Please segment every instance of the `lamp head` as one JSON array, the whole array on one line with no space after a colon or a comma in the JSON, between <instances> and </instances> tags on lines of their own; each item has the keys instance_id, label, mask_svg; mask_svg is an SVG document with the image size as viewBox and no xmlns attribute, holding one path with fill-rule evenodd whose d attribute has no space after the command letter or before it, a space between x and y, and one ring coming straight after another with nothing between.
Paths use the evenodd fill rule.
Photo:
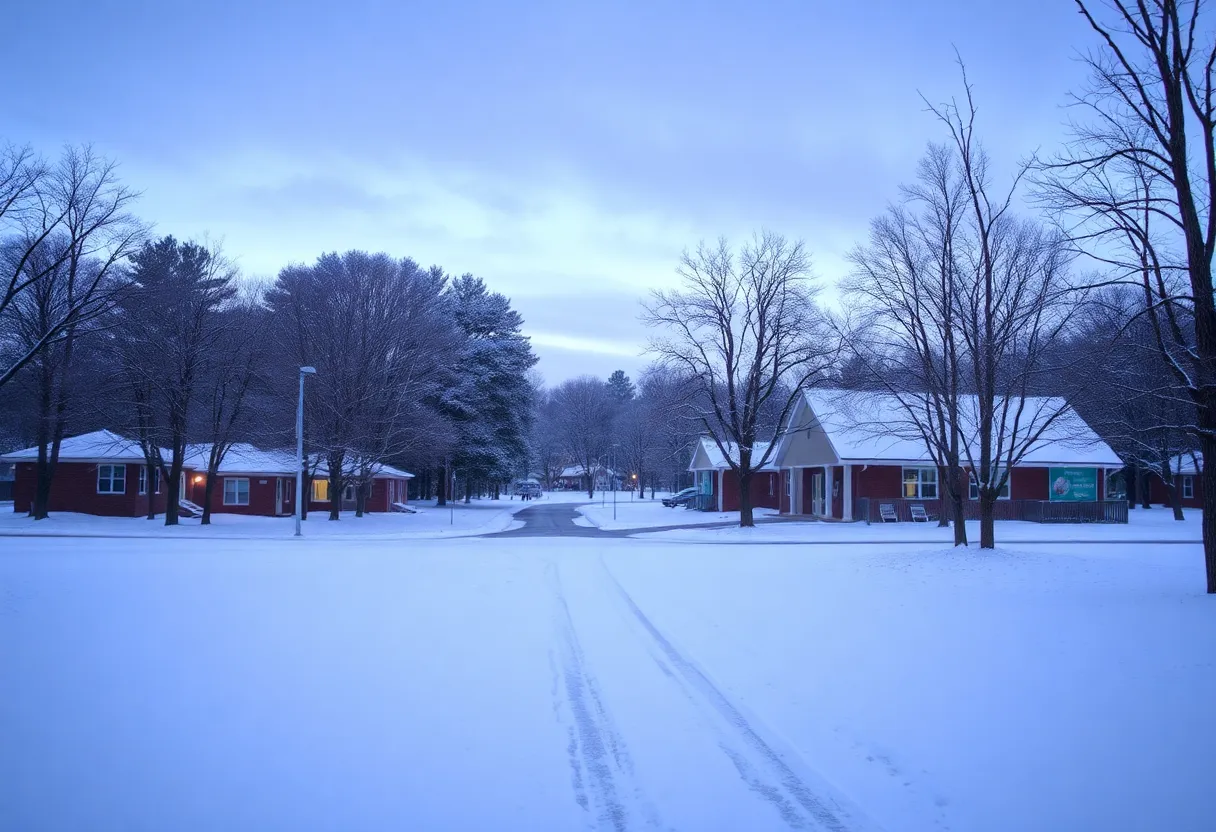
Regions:
<instances>
[{"instance_id":1,"label":"lamp head","mask_svg":"<svg viewBox=\"0 0 1216 832\"><path fill-rule=\"evenodd\" d=\"M300 374L316 374L316 368L311 366L304 366L300 368Z\"/></svg>"}]
</instances>

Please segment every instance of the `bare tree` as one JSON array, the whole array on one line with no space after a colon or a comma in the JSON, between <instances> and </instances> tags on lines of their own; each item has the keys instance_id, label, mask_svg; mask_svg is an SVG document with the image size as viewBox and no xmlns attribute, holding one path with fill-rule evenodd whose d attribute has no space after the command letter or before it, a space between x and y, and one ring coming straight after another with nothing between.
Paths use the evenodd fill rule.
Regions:
<instances>
[{"instance_id":1,"label":"bare tree","mask_svg":"<svg viewBox=\"0 0 1216 832\"><path fill-rule=\"evenodd\" d=\"M783 425L801 389L825 373L838 351L825 326L809 284L810 262L802 241L793 242L767 231L755 237L736 254L723 238L714 247L702 243L695 252L685 252L678 271L684 287L677 291L655 291L643 319L669 333L652 341L651 349L664 362L693 378L697 395L705 404L697 416L702 429L713 438L740 482L740 526L754 526L750 487L753 474L767 464L777 443L771 441L761 455L754 454L766 411L775 408Z\"/></svg>"},{"instance_id":2,"label":"bare tree","mask_svg":"<svg viewBox=\"0 0 1216 832\"><path fill-rule=\"evenodd\" d=\"M200 524L210 525L212 500L220 466L234 444L242 437L256 432L257 400L254 393L266 386L266 354L259 344L267 323L267 315L254 297L246 297L240 302L218 311L213 324L215 331L210 340L212 347L206 355L195 401L197 430L191 432L206 448L204 497Z\"/></svg>"},{"instance_id":3,"label":"bare tree","mask_svg":"<svg viewBox=\"0 0 1216 832\"><path fill-rule=\"evenodd\" d=\"M1004 193L996 193L992 183L991 162L976 135L974 98L964 70L965 103L930 107L949 132L955 152L964 200L965 246L954 250L965 279L955 301L955 319L967 369L967 383L974 395L973 412L962 418L972 426L961 444L963 458L977 487L980 510L980 548L995 548L994 508L1012 470L1057 422L1065 422L1072 413L1068 397L1034 395L1052 388L1066 369L1056 361L1067 353L1057 348L1065 342L1085 296L1069 277L1070 250L1064 237L1012 214L1013 199L1032 163L1021 165Z\"/></svg>"},{"instance_id":4,"label":"bare tree","mask_svg":"<svg viewBox=\"0 0 1216 832\"><path fill-rule=\"evenodd\" d=\"M600 461L610 448L613 407L605 382L593 376L581 376L563 383L553 390L552 397L555 418L554 427L568 458L580 467L587 482L588 497L594 497L596 471L602 467Z\"/></svg>"},{"instance_id":5,"label":"bare tree","mask_svg":"<svg viewBox=\"0 0 1216 832\"><path fill-rule=\"evenodd\" d=\"M92 387L77 369L81 361L78 343L101 332L115 301L126 284L125 260L142 236L145 228L126 211L136 196L117 182L113 163L94 155L89 149L67 148L56 165L48 167L25 151L9 151L0 161L0 233L10 232L0 244L0 266L8 284L0 301L0 386L16 377L27 367L33 375L31 382L38 405L36 483L30 514L36 519L46 518L61 443L70 421L84 409L84 394Z\"/></svg>"},{"instance_id":6,"label":"bare tree","mask_svg":"<svg viewBox=\"0 0 1216 832\"><path fill-rule=\"evenodd\" d=\"M964 279L959 249L964 248L965 193L955 154L945 145L931 145L919 165L916 185L903 188L903 200L871 223L869 243L850 254L855 269L843 288L852 305L859 311L854 322L841 327L852 359L860 364L870 389L881 389L897 399L906 418L900 425L883 424L881 430L907 433L924 443L938 468L946 472L943 483L951 508L938 514L942 525L952 516L955 546L967 544L963 484L957 474L961 467L960 399L964 392L966 368L957 320Z\"/></svg>"},{"instance_id":7,"label":"bare tree","mask_svg":"<svg viewBox=\"0 0 1216 832\"><path fill-rule=\"evenodd\" d=\"M289 266L282 271L267 298L281 346L297 365L312 365L318 369L306 396L306 437L311 448L324 457L329 479L330 520L339 520L344 488L351 481L366 493L377 464L417 452L429 439L416 415L422 403L442 381L441 371L453 361L460 338L449 318L442 293L447 280L440 269L423 270L412 260L396 260L386 255L354 251L322 255L313 266Z\"/></svg>"},{"instance_id":8,"label":"bare tree","mask_svg":"<svg viewBox=\"0 0 1216 832\"><path fill-rule=\"evenodd\" d=\"M19 340L0 334L0 388L6 384L41 351L55 342L64 342L65 365L70 367L78 327L109 312L122 285L120 267L143 238L145 229L128 211L138 195L118 182L115 163L94 154L90 148L67 147L56 166L48 166L26 149L7 149L0 156L0 242L5 247L0 274L5 288L0 293L0 322L24 292L32 291L44 280L56 280L55 302L35 339Z\"/></svg>"},{"instance_id":9,"label":"bare tree","mask_svg":"<svg viewBox=\"0 0 1216 832\"><path fill-rule=\"evenodd\" d=\"M159 470L165 479L167 495L165 525L178 524L182 475L189 444L196 437L197 399L209 365L226 336L219 324L221 312L236 295L234 268L214 246L166 237L145 246L132 256L134 285L125 293L114 334L122 368L114 401L116 416L128 425L142 446L150 479ZM148 518L154 518L154 502L149 499ZM169 459L165 459L162 450L169 450Z\"/></svg>"},{"instance_id":10,"label":"bare tree","mask_svg":"<svg viewBox=\"0 0 1216 832\"><path fill-rule=\"evenodd\" d=\"M1058 209L1076 244L1114 270L1113 278L1138 283L1145 294L1145 307L1162 359L1195 406L1195 423L1189 427L1203 453L1203 529L1207 591L1216 594L1216 468L1206 463L1216 457L1216 300L1213 296L1213 253L1216 249L1216 98L1213 85L1216 62L1216 32L1208 5L1200 0L1111 0L1102 7L1088 0L1077 0L1077 7L1098 38L1099 47L1087 56L1092 82L1075 97L1078 115L1073 124L1074 142L1045 168L1040 181L1046 201Z\"/></svg>"}]
</instances>

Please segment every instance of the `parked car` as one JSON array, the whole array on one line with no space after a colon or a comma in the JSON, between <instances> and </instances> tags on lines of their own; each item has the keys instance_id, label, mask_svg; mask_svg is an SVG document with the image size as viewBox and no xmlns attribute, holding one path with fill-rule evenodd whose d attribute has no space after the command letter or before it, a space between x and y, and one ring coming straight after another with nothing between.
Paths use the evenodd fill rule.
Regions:
<instances>
[{"instance_id":1,"label":"parked car","mask_svg":"<svg viewBox=\"0 0 1216 832\"><path fill-rule=\"evenodd\" d=\"M698 489L694 487L690 487L663 498L661 502L665 507L675 507L688 504L695 499L698 493Z\"/></svg>"}]
</instances>

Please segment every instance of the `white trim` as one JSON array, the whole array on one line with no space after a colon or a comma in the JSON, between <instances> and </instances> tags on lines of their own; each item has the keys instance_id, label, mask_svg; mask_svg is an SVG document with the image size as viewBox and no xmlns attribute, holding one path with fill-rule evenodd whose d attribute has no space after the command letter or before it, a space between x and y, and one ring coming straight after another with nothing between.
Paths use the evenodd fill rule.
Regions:
<instances>
[{"instance_id":1,"label":"white trim","mask_svg":"<svg viewBox=\"0 0 1216 832\"><path fill-rule=\"evenodd\" d=\"M1183 475L1181 486L1183 499L1194 499L1194 477L1191 475Z\"/></svg>"},{"instance_id":2,"label":"white trim","mask_svg":"<svg viewBox=\"0 0 1216 832\"><path fill-rule=\"evenodd\" d=\"M935 465L919 464L921 465L906 465L901 467L900 490L900 499L932 500L941 499L941 491L940 472ZM916 494L911 496L906 493L907 480L904 472L909 470L915 470L919 472L930 470L934 473L933 485L936 493L932 496L926 496L922 493L926 483L921 475L917 476Z\"/></svg>"},{"instance_id":3,"label":"white trim","mask_svg":"<svg viewBox=\"0 0 1216 832\"><path fill-rule=\"evenodd\" d=\"M225 476L223 479L223 505L228 506L246 506L250 505L250 479L247 477L229 477ZM240 494L239 487L234 489L234 500L230 501L229 497L228 482L236 484L243 482L245 485L245 499L242 503L239 498Z\"/></svg>"},{"instance_id":4,"label":"white trim","mask_svg":"<svg viewBox=\"0 0 1216 832\"><path fill-rule=\"evenodd\" d=\"M98 495L110 496L125 495L126 463L102 463L97 466L96 487ZM101 491L101 484L102 480L101 473L102 468L110 468L109 476L106 479L112 490ZM122 487L121 490L113 490L113 486L116 481L120 482ZM115 469L121 469L121 476L116 479L115 474Z\"/></svg>"},{"instance_id":5,"label":"white trim","mask_svg":"<svg viewBox=\"0 0 1216 832\"><path fill-rule=\"evenodd\" d=\"M852 486L852 466L846 464L843 469L842 486L842 520L848 522L853 521Z\"/></svg>"}]
</instances>

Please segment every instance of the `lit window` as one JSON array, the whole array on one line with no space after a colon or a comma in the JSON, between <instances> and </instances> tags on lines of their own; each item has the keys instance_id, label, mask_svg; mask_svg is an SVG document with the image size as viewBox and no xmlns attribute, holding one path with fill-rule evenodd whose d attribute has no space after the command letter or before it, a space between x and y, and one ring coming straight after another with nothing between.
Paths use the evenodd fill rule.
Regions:
<instances>
[{"instance_id":1,"label":"lit window","mask_svg":"<svg viewBox=\"0 0 1216 832\"><path fill-rule=\"evenodd\" d=\"M1184 499L1192 499L1194 496L1194 484L1193 477L1189 476L1182 477L1182 495Z\"/></svg>"},{"instance_id":2,"label":"lit window","mask_svg":"<svg viewBox=\"0 0 1216 832\"><path fill-rule=\"evenodd\" d=\"M104 464L98 466L98 472L97 493L102 494L125 494L125 465L112 465Z\"/></svg>"},{"instance_id":3,"label":"lit window","mask_svg":"<svg viewBox=\"0 0 1216 832\"><path fill-rule=\"evenodd\" d=\"M314 479L312 482L312 500L316 502L329 502L329 481L326 479Z\"/></svg>"},{"instance_id":4,"label":"lit window","mask_svg":"<svg viewBox=\"0 0 1216 832\"><path fill-rule=\"evenodd\" d=\"M912 499L936 499L938 495L937 468L903 468L903 484L902 497Z\"/></svg>"},{"instance_id":5,"label":"lit window","mask_svg":"<svg viewBox=\"0 0 1216 832\"><path fill-rule=\"evenodd\" d=\"M979 490L977 480L972 472L969 476L969 496L971 500L979 500ZM1003 485L997 497L999 499L1010 499L1010 487L1011 477L1006 477ZM998 468L994 476L998 477L1004 472Z\"/></svg>"},{"instance_id":6,"label":"lit window","mask_svg":"<svg viewBox=\"0 0 1216 832\"><path fill-rule=\"evenodd\" d=\"M249 505L249 478L224 478L224 496L223 501L224 505L235 505L242 506Z\"/></svg>"}]
</instances>

